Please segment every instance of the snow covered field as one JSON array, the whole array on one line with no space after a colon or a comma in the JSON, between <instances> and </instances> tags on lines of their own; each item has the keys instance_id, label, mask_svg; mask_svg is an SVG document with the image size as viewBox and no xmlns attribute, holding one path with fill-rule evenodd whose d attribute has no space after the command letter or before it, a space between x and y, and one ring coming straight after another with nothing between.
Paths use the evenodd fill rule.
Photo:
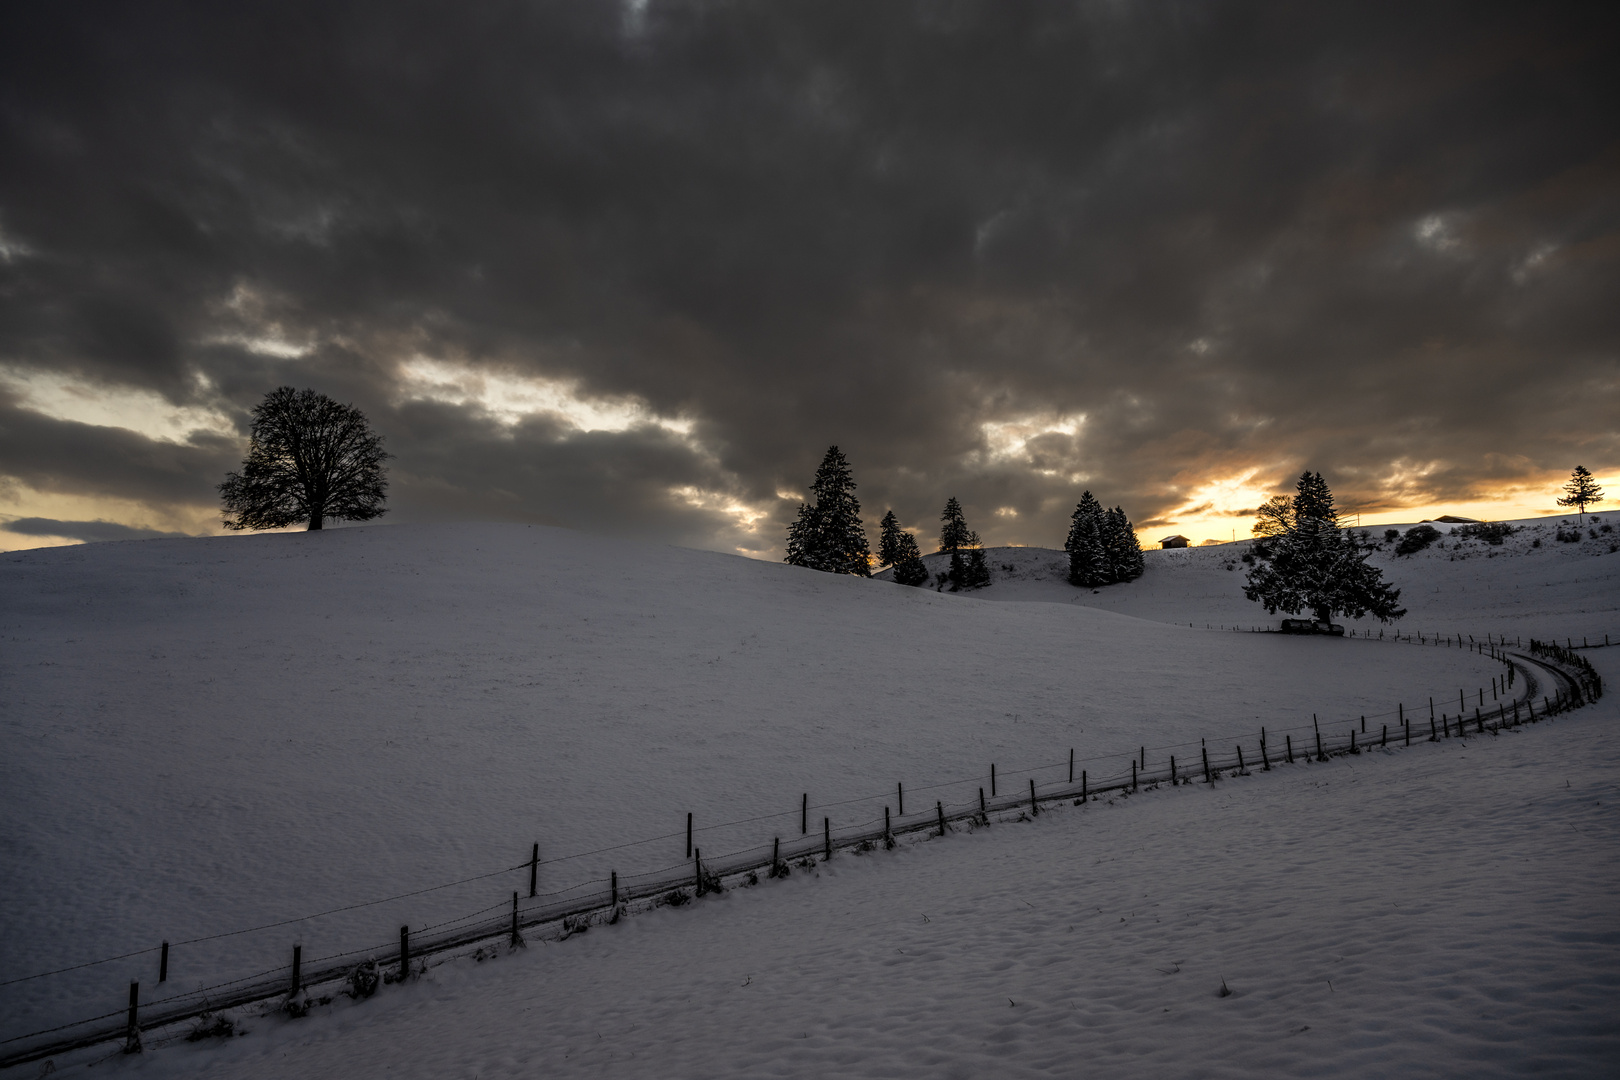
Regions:
<instances>
[{"instance_id":1,"label":"snow covered field","mask_svg":"<svg viewBox=\"0 0 1620 1080\"><path fill-rule=\"evenodd\" d=\"M705 850L719 853L798 835L800 793L840 828L879 818L904 781L909 811L972 798L994 761L1010 784L1061 779L1069 747L1098 772L1128 771L1127 753L1311 724L1339 724L1488 685L1498 665L1463 650L1210 632L1166 623L1266 623L1224 564L1239 548L1153 553L1142 581L1085 595L1039 576L1036 549L997 549L991 568L1025 559L1030 573L968 597L905 589L721 556L514 526L441 526L91 546L14 554L0 561L4 756L0 771L1 980L202 934L229 932L515 865L540 840L544 889L682 862L687 811ZM1476 959L1531 986L1497 998L1513 1054L1490 1054L1492 1069L1530 1061L1582 1076L1616 1044L1613 813L1539 794L1555 773L1611 807L1613 697L1597 708L1517 733L1153 794L873 855L678 911L660 911L492 964L451 963L422 983L288 1026L266 1019L228 1047L172 1047L118 1067L163 1074L221 1067L285 1076L284 1053L317 1075L377 1062L422 1076L590 1072L635 1053L622 1075L1072 1074L1079 1064L1150 1060L1181 1074L1226 1070L1436 1072L1481 1038L1477 1002L1422 956ZM1561 635L1615 628L1617 558L1594 544L1544 546L1454 562L1437 550L1392 563L1415 629ZM451 889L175 950L170 981L182 987L282 964L294 940L317 956L487 906L528 883L523 869ZM152 986L151 954L0 989L5 1036L118 1006L130 978ZM1340 1001L1298 1050L1284 1021L1319 1004L1314 976L1332 944L1378 1007ZM1568 1058L1521 1012L1569 1007L1591 1014ZM1559 834L1608 827L1590 851ZM1097 907L1131 934L1077 921ZM1187 973L1137 971L1148 952ZM1147 930L1148 899L1175 914ZM1211 963L1237 993L1216 1000ZM1521 796L1541 809L1509 818Z\"/></svg>"},{"instance_id":2,"label":"snow covered field","mask_svg":"<svg viewBox=\"0 0 1620 1080\"><path fill-rule=\"evenodd\" d=\"M1505 634L1546 638L1611 633L1620 622L1620 560L1612 557L1620 543L1619 515L1590 515L1578 530L1574 517L1533 519L1506 523L1519 529L1499 546L1448 534L1457 525L1436 524L1443 538L1434 546L1406 556L1394 555L1394 542L1386 542L1370 559L1402 592L1401 603L1410 613L1397 625L1402 633L1449 634ZM1149 574L1127 586L1084 591L1068 585L1066 553L1044 548L996 548L987 550L987 561L995 571L993 585L973 594L987 600L1042 601L1092 607L1165 622L1249 626L1276 623L1261 607L1243 597L1244 556L1253 544L1246 540L1231 544L1145 552ZM930 555L923 562L936 574L948 569L948 556ZM1345 626L1378 633L1378 622L1337 619ZM1369 527L1366 531L1380 541L1390 527L1404 531L1412 525ZM1556 541L1559 530L1579 532L1579 543Z\"/></svg>"}]
</instances>

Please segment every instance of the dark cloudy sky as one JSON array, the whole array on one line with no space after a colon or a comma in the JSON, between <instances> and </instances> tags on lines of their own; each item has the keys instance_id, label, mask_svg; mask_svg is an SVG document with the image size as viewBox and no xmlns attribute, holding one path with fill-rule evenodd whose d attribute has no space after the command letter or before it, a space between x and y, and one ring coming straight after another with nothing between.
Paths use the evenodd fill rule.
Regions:
<instances>
[{"instance_id":1,"label":"dark cloudy sky","mask_svg":"<svg viewBox=\"0 0 1620 1080\"><path fill-rule=\"evenodd\" d=\"M1084 486L1145 528L1226 537L1238 515L1306 468L1323 470L1343 506L1399 519L1441 509L1551 510L1552 489L1580 462L1604 478L1620 473L1620 43L1610 5L911 2L557 3L120 3L8 4L0 16L0 524L9 542L218 530L217 483L243 456L249 408L276 385L310 386L365 410L393 453L390 520L470 519L550 522L772 557L825 448L836 442L853 463L870 527L888 506L931 538L945 497L956 494L986 541L1057 545Z\"/></svg>"}]
</instances>

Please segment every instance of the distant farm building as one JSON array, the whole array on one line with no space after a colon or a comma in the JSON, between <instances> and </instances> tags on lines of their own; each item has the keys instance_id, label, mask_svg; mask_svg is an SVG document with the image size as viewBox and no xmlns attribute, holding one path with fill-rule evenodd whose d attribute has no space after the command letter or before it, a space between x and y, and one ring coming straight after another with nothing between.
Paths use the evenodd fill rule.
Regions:
<instances>
[{"instance_id":1,"label":"distant farm building","mask_svg":"<svg viewBox=\"0 0 1620 1080\"><path fill-rule=\"evenodd\" d=\"M1161 548L1165 549L1176 548L1185 548L1189 547L1191 542L1189 538L1181 535L1173 535L1160 540Z\"/></svg>"}]
</instances>

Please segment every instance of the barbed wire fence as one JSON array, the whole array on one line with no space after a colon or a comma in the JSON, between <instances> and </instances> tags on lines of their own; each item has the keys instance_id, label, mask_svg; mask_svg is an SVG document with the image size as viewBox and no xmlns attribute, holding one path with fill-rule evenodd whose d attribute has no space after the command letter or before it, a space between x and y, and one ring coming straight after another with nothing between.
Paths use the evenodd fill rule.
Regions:
<instances>
[{"instance_id":1,"label":"barbed wire fence","mask_svg":"<svg viewBox=\"0 0 1620 1080\"><path fill-rule=\"evenodd\" d=\"M544 894L538 890L540 868L681 837L682 831L542 860L536 843L528 859L481 874L309 914L154 946L0 981L0 987L34 982L122 960L158 954L160 987L166 983L170 950L260 932L514 874L528 882L496 903L426 926L399 928L398 938L307 959L296 944L287 964L142 1002L139 982L130 983L126 1004L97 1015L0 1039L0 1069L120 1039L124 1052L139 1052L145 1032L201 1020L185 1038L230 1034L233 1023L220 1014L269 1001L295 1017L340 993L369 998L381 985L418 977L432 958L480 946L524 946L526 930L559 938L657 906L679 906L726 887L725 879L753 884L829 860L839 851L893 847L898 836L947 836L955 827L1039 816L1042 805L1068 801L1077 806L1104 796L1246 775L1304 761L1317 762L1378 749L1495 733L1562 714L1601 698L1603 681L1580 650L1609 647L1610 636L1554 641L1395 632L1381 640L1424 646L1468 649L1501 663L1502 674L1454 704L1427 702L1323 725L1313 713L1311 723L1080 758L1071 748L1065 760L1000 771L991 763L988 775L812 805L806 793L797 808L698 828L687 814L684 859L654 870L592 878ZM705 857L698 842L705 832L797 817L799 833ZM833 812L864 804L883 812L832 826ZM908 793L915 808L920 795L924 810L905 812ZM1210 629L1270 631L1210 625Z\"/></svg>"}]
</instances>

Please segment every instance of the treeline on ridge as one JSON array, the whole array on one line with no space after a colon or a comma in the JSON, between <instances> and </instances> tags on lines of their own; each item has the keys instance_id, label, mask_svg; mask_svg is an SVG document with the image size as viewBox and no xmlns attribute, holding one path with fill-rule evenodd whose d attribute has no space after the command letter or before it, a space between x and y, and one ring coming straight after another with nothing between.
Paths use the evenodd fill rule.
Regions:
<instances>
[{"instance_id":1,"label":"treeline on ridge","mask_svg":"<svg viewBox=\"0 0 1620 1080\"><path fill-rule=\"evenodd\" d=\"M811 486L811 500L800 505L797 518L788 526L786 563L826 572L871 576L873 560L861 518L852 470L837 446L829 447ZM1093 587L1133 580L1142 575L1145 561L1134 531L1122 508L1106 509L1086 490L1074 511L1065 547L1070 562L1068 580L1077 587ZM942 511L938 553L950 555L949 570L940 577L939 585L949 582L952 592L990 585L991 577L979 535L968 526L960 502L952 495ZM893 579L900 584L919 587L930 579L914 534L902 530L891 508L881 521L877 565L893 568Z\"/></svg>"}]
</instances>

